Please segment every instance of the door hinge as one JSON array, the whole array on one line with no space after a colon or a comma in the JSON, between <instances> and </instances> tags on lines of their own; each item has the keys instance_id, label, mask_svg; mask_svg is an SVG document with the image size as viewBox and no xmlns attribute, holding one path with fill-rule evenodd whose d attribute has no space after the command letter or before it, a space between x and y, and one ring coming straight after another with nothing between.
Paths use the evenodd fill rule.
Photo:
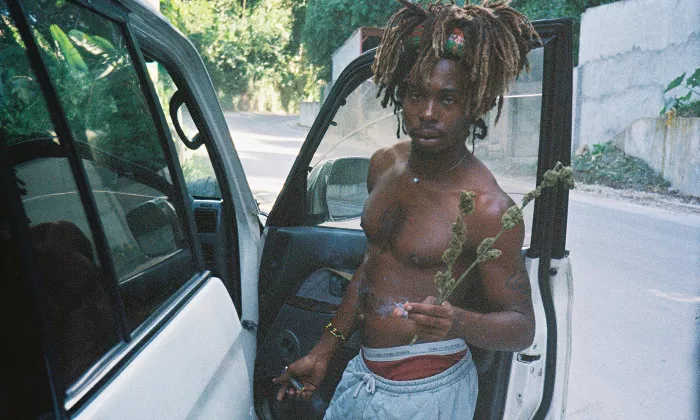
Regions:
<instances>
[{"instance_id":1,"label":"door hinge","mask_svg":"<svg viewBox=\"0 0 700 420\"><path fill-rule=\"evenodd\" d=\"M249 320L243 320L241 323L242 327L247 330L252 331L256 329L257 329L258 325L255 321Z\"/></svg>"}]
</instances>

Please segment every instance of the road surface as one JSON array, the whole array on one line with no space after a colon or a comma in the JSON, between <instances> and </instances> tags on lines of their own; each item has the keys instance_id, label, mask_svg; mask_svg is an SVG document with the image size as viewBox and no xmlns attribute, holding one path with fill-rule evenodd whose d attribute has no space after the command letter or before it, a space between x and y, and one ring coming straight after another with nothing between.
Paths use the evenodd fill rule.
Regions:
<instances>
[{"instance_id":1,"label":"road surface","mask_svg":"<svg viewBox=\"0 0 700 420\"><path fill-rule=\"evenodd\" d=\"M574 278L573 344L567 407L567 419L700 419L700 276L700 214L683 214L606 198L600 198L572 191L570 201L567 246L571 253ZM297 125L297 116L288 116L230 113L227 119L251 187L263 210L269 211L284 182L308 130Z\"/></svg>"}]
</instances>

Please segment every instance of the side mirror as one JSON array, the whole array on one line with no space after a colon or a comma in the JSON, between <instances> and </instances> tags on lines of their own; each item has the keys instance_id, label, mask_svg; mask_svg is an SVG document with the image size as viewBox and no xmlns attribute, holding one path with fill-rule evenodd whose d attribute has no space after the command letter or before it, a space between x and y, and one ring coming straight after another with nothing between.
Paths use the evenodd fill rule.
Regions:
<instances>
[{"instance_id":1,"label":"side mirror","mask_svg":"<svg viewBox=\"0 0 700 420\"><path fill-rule=\"evenodd\" d=\"M165 198L157 198L141 204L127 213L126 217L128 226L138 245L147 256L154 257L165 255L179 249L183 236L178 218L174 208Z\"/></svg>"},{"instance_id":2,"label":"side mirror","mask_svg":"<svg viewBox=\"0 0 700 420\"><path fill-rule=\"evenodd\" d=\"M363 208L368 196L366 180L369 168L369 158L363 157L343 157L324 161L316 166L309 175L307 194L307 200L309 204L309 212L312 218L320 222L340 221L358 218L362 215Z\"/></svg>"}]
</instances>

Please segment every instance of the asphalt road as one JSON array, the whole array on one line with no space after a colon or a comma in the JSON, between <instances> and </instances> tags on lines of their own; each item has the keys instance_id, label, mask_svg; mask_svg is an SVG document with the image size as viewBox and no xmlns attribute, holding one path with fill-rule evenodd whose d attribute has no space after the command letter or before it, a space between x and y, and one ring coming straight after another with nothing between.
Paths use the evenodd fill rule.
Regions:
<instances>
[{"instance_id":1,"label":"asphalt road","mask_svg":"<svg viewBox=\"0 0 700 420\"><path fill-rule=\"evenodd\" d=\"M700 214L685 214L632 204L624 201L595 197L574 191L570 201L567 246L571 253L574 281L573 343L567 409L568 419L700 419L700 276ZM227 120L251 187L263 210L270 209L301 146L307 130L296 125L297 117L253 114L227 114Z\"/></svg>"}]
</instances>

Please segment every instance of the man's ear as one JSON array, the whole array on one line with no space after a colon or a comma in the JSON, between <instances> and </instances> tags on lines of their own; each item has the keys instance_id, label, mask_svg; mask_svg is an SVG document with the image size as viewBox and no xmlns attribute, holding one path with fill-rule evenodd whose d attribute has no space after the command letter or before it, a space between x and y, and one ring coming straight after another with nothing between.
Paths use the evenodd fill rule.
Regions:
<instances>
[{"instance_id":1,"label":"man's ear","mask_svg":"<svg viewBox=\"0 0 700 420\"><path fill-rule=\"evenodd\" d=\"M478 118L473 124L474 127L473 132L474 137L479 139L481 140L485 138L487 134L488 129L486 124L483 118Z\"/></svg>"}]
</instances>

